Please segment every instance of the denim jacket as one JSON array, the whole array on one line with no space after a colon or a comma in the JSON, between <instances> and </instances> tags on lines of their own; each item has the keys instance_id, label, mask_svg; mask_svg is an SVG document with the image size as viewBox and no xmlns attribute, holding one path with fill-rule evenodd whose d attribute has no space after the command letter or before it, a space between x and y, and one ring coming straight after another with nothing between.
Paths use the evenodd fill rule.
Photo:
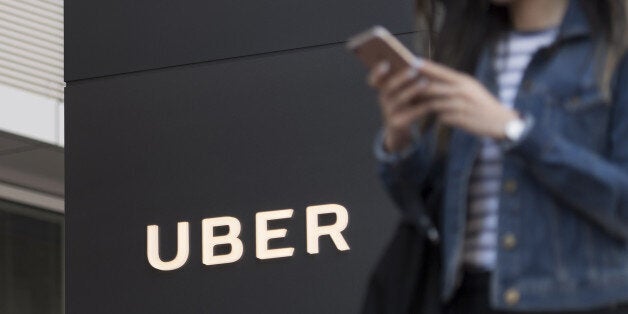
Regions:
<instances>
[{"instance_id":1,"label":"denim jacket","mask_svg":"<svg viewBox=\"0 0 628 314\"><path fill-rule=\"evenodd\" d=\"M554 44L536 52L526 70L513 106L517 111L532 118L534 122L522 139L513 146L504 149L502 186L499 211L497 261L490 284L490 303L493 308L505 310L582 310L628 302L628 61L624 55L613 74L610 97L605 97L598 86L596 77L595 44L585 15L577 1L571 0ZM437 226L441 236L443 267L442 298L446 301L452 297L461 280L461 262L465 230L469 177L480 146L479 138L455 128L449 138L449 149L444 157L436 158L434 137L427 132L402 156L378 154L380 175L391 194L403 210L407 197L427 197L441 186L442 196ZM490 51L487 47L480 58L475 75L491 92L496 93ZM440 175L429 175L437 168ZM376 145L381 148L381 137Z\"/></svg>"}]
</instances>

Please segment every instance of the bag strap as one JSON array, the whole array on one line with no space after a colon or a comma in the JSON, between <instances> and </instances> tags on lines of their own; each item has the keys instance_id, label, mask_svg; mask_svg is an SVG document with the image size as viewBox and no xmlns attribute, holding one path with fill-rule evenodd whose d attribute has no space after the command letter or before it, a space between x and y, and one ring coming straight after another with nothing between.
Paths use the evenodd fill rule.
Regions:
<instances>
[{"instance_id":1,"label":"bag strap","mask_svg":"<svg viewBox=\"0 0 628 314\"><path fill-rule=\"evenodd\" d=\"M439 234L432 220L427 213L427 208L419 196L414 186L406 184L402 184L399 188L406 210L404 212L402 219L403 222L417 227L422 232L424 232L427 239L434 244L438 244L440 240Z\"/></svg>"}]
</instances>

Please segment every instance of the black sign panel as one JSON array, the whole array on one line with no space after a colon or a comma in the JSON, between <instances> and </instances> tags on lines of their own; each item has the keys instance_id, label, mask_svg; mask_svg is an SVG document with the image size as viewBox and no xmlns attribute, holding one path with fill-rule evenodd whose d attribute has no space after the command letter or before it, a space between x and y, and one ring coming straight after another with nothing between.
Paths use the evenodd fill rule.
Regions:
<instances>
[{"instance_id":1,"label":"black sign panel","mask_svg":"<svg viewBox=\"0 0 628 314\"><path fill-rule=\"evenodd\" d=\"M67 269L67 310L69 314L130 313L355 313L359 307L368 275L390 233L396 219L396 211L379 184L372 154L372 138L380 124L375 94L366 87L362 66L339 44L321 47L75 82L69 85L66 95ZM242 257L235 262L217 265L204 265L202 255L202 219L224 216L234 217L241 224ZM341 252L330 236L320 237L318 254L307 253L306 211L309 206L336 204L346 208L350 220L342 235L351 249ZM268 241L270 249L294 247L293 256L262 260L256 257L256 213L293 208L292 218L273 220L266 226L270 229L288 229L285 236ZM189 255L181 267L167 271L158 270L149 263L147 256L147 226L159 226L159 254L165 262L177 256L177 225L180 221L189 225ZM321 215L316 221L322 226L339 222L336 215ZM234 247L216 246L215 254L228 254ZM215 228L215 235L229 234L227 228Z\"/></svg>"},{"instance_id":2,"label":"black sign panel","mask_svg":"<svg viewBox=\"0 0 628 314\"><path fill-rule=\"evenodd\" d=\"M341 42L349 36L374 24L383 24L396 34L414 30L413 15L413 0L324 0L306 1L284 0L260 1L215 0L211 1L193 0L180 1L168 0L110 0L106 1L86 0L65 0L65 80L68 81L213 60L255 54Z\"/></svg>"}]
</instances>

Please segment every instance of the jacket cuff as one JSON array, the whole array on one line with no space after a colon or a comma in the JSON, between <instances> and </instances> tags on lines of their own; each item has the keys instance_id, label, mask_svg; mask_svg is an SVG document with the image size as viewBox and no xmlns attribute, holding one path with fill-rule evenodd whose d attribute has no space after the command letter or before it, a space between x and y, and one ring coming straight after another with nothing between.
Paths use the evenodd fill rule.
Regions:
<instances>
[{"instance_id":1,"label":"jacket cuff","mask_svg":"<svg viewBox=\"0 0 628 314\"><path fill-rule=\"evenodd\" d=\"M406 159L411 155L417 150L417 144L418 134L415 132L413 132L413 139L412 143L402 150L398 152L387 152L384 147L384 142L385 132L382 128L376 135L373 148L375 157L379 162L391 164L396 164Z\"/></svg>"}]
</instances>

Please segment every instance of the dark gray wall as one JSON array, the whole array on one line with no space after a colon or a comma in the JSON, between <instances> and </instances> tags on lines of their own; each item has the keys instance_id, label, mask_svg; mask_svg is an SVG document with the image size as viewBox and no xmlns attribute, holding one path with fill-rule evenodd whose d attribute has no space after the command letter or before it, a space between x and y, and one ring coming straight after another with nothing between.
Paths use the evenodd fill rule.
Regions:
<instances>
[{"instance_id":1,"label":"dark gray wall","mask_svg":"<svg viewBox=\"0 0 628 314\"><path fill-rule=\"evenodd\" d=\"M67 313L355 313L359 307L368 275L393 227L397 214L379 184L371 154L372 139L380 120L374 94L364 83L365 70L344 48L342 40L352 32L373 24L392 25L397 31L410 31L409 1L348 1L293 4L281 1L262 5L258 1L212 2L212 11L204 1L103 2L66 0L67 39L66 160ZM205 267L201 262L201 219L225 215L239 217L243 227L244 256L238 263ZM350 222L344 234L352 250L339 253L328 238L322 238L320 255L307 255L305 244L305 206L338 202L349 210ZM270 245L295 247L294 257L262 261L255 259L254 218L255 212L293 207L295 217L272 225L289 229L287 237ZM163 273L152 268L146 260L146 225L160 225L162 257L175 255L176 221L190 221L191 241L190 259L181 269ZM145 44L160 36L161 50ZM211 47L205 39L213 33L220 36ZM200 22L222 30L205 31ZM128 31L120 41L115 38L125 27ZM243 15L235 15L235 3L239 4ZM233 12L215 21L218 12ZM258 11L261 17L251 18L250 11ZM205 18L199 11L213 12ZM107 35L103 29L118 29ZM412 33L401 37L409 42Z\"/></svg>"},{"instance_id":2,"label":"dark gray wall","mask_svg":"<svg viewBox=\"0 0 628 314\"><path fill-rule=\"evenodd\" d=\"M349 36L375 23L382 23L394 33L412 32L414 28L412 0L324 0L306 1L284 0L261 1L243 0L215 0L211 1L189 0L182 1L166 0L126 0L90 1L67 0L65 4L66 29L65 33L66 49L65 77L67 81L220 59L342 42Z\"/></svg>"}]
</instances>

